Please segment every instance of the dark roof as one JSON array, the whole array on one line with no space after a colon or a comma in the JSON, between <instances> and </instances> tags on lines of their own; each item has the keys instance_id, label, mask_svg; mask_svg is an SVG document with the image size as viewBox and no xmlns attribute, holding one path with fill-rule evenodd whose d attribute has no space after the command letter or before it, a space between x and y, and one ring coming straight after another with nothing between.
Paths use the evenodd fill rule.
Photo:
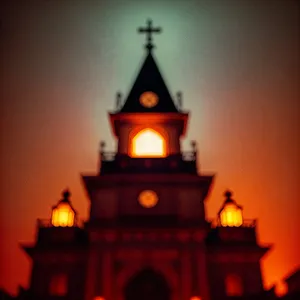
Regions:
<instances>
[{"instance_id":1,"label":"dark roof","mask_svg":"<svg viewBox=\"0 0 300 300\"><path fill-rule=\"evenodd\" d=\"M145 60L124 104L120 111L121 112L162 112L166 113L169 112L179 112L174 103L167 87L151 52L148 52ZM158 97L159 101L157 105L151 108L146 108L141 105L139 100L142 93L148 91L150 91L155 93Z\"/></svg>"}]
</instances>

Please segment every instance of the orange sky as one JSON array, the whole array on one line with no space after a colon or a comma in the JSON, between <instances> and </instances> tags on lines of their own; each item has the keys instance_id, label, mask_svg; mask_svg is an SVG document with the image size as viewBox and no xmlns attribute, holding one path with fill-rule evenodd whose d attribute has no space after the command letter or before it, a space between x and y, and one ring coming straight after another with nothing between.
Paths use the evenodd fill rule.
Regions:
<instances>
[{"instance_id":1,"label":"orange sky","mask_svg":"<svg viewBox=\"0 0 300 300\"><path fill-rule=\"evenodd\" d=\"M299 5L294 1L175 1L153 1L147 4L134 0L118 5L103 1L25 1L16 1L12 4L1 4L1 75L3 86L1 94L1 228L0 285L14 293L18 284L27 285L30 262L17 246L20 241L33 242L36 228L36 217L49 218L51 206L59 200L62 189L70 186L74 206L83 218L87 218L88 202L80 181L80 172L97 172L97 152L100 139L107 140L109 151L114 149L106 112L114 107L116 90L127 94L142 60L144 38L136 34L136 27L144 24L147 17L152 17L155 24L163 27L163 34L155 38L158 47L155 53L165 79L173 95L179 90L183 91L185 109L191 110L188 139L182 144L186 150L190 139L197 140L200 150L200 172L215 172L217 176L207 203L207 216L214 218L223 200L223 191L227 188L234 190L234 199L243 206L245 218L258 218L259 239L263 243L274 243L274 247L263 263L266 286L276 282L300 263L299 248L300 143L299 58Z\"/></svg>"}]
</instances>

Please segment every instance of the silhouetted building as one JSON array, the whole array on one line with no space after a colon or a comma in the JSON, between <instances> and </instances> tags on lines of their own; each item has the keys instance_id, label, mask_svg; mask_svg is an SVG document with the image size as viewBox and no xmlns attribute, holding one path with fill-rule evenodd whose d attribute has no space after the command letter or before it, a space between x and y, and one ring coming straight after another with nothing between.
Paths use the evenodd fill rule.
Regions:
<instances>
[{"instance_id":1,"label":"silhouetted building","mask_svg":"<svg viewBox=\"0 0 300 300\"><path fill-rule=\"evenodd\" d=\"M284 278L285 283L286 281L287 287L287 293L284 298L284 300L296 300L300 299L300 268L298 268L290 274Z\"/></svg>"},{"instance_id":2,"label":"silhouetted building","mask_svg":"<svg viewBox=\"0 0 300 300\"><path fill-rule=\"evenodd\" d=\"M206 219L205 203L212 185L214 176L199 169L197 146L195 142L191 142L191 152L182 152L181 140L186 135L189 113L182 110L182 96L179 92L175 103L159 70L153 52L152 33L159 32L160 28L153 28L149 20L148 27L138 30L147 34L146 58L128 95L122 102L122 95L118 93L116 111L109 113L110 124L117 141L117 152L105 151L105 143L101 142L100 157L101 165L97 174L83 175L82 179L90 202L90 218L81 225L71 204L69 191L64 191L61 200L53 208L50 220L38 220L36 242L32 245L21 245L32 260L32 270L29 290L21 292L19 299L111 300L201 300L241 299L275 299L274 290L264 291L260 260L270 249L270 245L260 245L257 239L257 226L255 220L244 219L243 208L235 202L230 191L225 192L224 204L213 222Z\"/></svg>"},{"instance_id":3,"label":"silhouetted building","mask_svg":"<svg viewBox=\"0 0 300 300\"><path fill-rule=\"evenodd\" d=\"M0 300L10 300L14 299L14 297L8 293L8 292L3 289L0 289Z\"/></svg>"}]
</instances>

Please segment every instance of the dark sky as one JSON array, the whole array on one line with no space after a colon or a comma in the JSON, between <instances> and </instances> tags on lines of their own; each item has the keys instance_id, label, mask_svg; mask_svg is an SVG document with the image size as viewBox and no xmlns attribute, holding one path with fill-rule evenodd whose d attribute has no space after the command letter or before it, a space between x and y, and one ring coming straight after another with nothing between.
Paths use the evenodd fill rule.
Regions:
<instances>
[{"instance_id":1,"label":"dark sky","mask_svg":"<svg viewBox=\"0 0 300 300\"><path fill-rule=\"evenodd\" d=\"M163 26L163 33L155 38L157 60L172 94L183 90L185 108L191 111L188 139L182 144L187 151L189 139L196 139L200 149L200 171L217 173L212 192L207 202L208 218L214 218L223 200L223 191L227 188L234 190L234 197L244 208L245 218L259 218L258 231L261 243L274 243L274 249L263 263L267 286L278 281L300 262L296 239L299 234L300 154L299 47L299 1L212 0L208 1L107 1L69 0L12 1L6 0L1 3L1 208L1 268L0 285L14 292L18 283L26 285L30 262L17 246L19 241L33 241L36 228L36 218L49 218L51 206L59 200L61 190L68 186L73 194L73 203L82 218L87 218L88 202L79 177L80 172L96 172L99 139L107 140L110 150L114 150L115 144L108 124L107 111L114 107L116 91L127 94L144 56L144 37L137 34L136 30L150 16L156 25Z\"/></svg>"}]
</instances>

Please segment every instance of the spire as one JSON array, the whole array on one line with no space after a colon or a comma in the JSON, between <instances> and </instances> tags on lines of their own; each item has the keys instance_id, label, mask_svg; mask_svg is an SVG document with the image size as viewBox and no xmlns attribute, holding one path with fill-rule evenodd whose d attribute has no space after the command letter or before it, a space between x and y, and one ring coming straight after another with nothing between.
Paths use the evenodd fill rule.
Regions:
<instances>
[{"instance_id":1,"label":"spire","mask_svg":"<svg viewBox=\"0 0 300 300\"><path fill-rule=\"evenodd\" d=\"M161 28L152 28L152 20L148 20L148 26L145 28L139 28L137 32L146 34L147 42L145 46L148 51L144 62L123 106L120 110L120 112L161 112L165 113L170 112L179 112L173 101L171 96L151 51L154 47L152 40L152 34L161 32Z\"/></svg>"}]
</instances>

